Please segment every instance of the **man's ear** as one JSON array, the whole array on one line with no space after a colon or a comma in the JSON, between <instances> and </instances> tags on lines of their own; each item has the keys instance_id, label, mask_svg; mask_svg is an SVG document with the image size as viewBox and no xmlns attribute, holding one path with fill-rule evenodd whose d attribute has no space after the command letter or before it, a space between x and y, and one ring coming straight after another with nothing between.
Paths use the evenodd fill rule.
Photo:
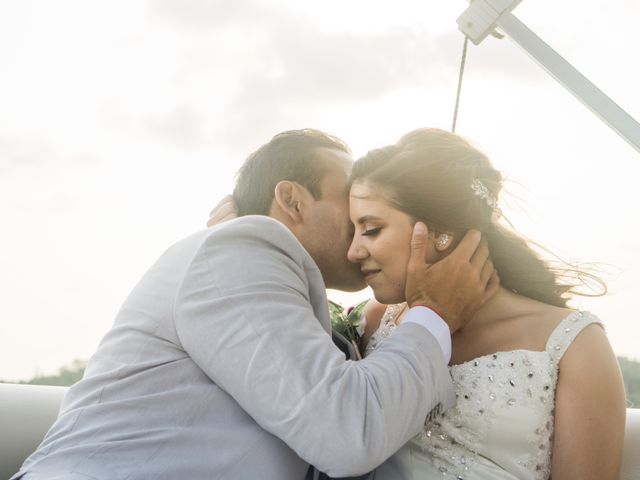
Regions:
<instances>
[{"instance_id":1,"label":"man's ear","mask_svg":"<svg viewBox=\"0 0 640 480\"><path fill-rule=\"evenodd\" d=\"M286 181L279 181L274 190L274 200L283 214L295 223L300 223L302 220L302 208L303 204L302 199L302 192L300 186L293 182L284 180Z\"/></svg>"}]
</instances>

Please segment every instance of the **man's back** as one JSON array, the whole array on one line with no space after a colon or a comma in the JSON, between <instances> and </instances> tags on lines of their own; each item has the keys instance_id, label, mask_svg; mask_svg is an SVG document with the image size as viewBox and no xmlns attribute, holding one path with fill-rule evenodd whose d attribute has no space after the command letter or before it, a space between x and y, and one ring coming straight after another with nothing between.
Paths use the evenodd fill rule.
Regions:
<instances>
[{"instance_id":1,"label":"man's back","mask_svg":"<svg viewBox=\"0 0 640 480\"><path fill-rule=\"evenodd\" d=\"M184 348L175 319L176 300L188 270L194 268L194 259L207 248L215 248L218 232L210 230L197 233L171 247L144 276L123 305L113 326L90 361L83 380L71 388L63 404L59 418L39 449L25 464L23 470L29 472L26 478L49 478L53 475L69 478L116 479L151 478L155 479L198 478L302 478L308 466L284 442L266 432L240 407L236 401L210 379ZM226 225L220 245L230 246L229 237L238 229L236 248L229 255L242 255L242 240L260 241L262 233L301 259L306 254L285 229L266 217L240 219L240 225ZM221 312L225 322L234 321L228 312ZM268 477L261 468L266 461L270 465ZM316 278L315 290L321 292L324 287ZM246 228L249 224L255 233L248 238ZM234 358L226 358L229 368L233 368Z\"/></svg>"}]
</instances>

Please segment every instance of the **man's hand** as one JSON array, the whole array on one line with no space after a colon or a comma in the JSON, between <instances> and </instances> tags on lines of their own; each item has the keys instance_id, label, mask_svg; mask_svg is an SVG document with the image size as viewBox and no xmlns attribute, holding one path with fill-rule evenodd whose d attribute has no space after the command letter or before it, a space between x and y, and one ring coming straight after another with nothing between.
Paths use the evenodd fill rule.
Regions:
<instances>
[{"instance_id":1,"label":"man's hand","mask_svg":"<svg viewBox=\"0 0 640 480\"><path fill-rule=\"evenodd\" d=\"M447 323L453 333L466 324L485 301L497 292L499 285L499 279L489 255L489 251L486 239L482 239L479 231L469 230L454 251L444 259L433 264L426 264L428 230L425 224L418 221L414 228L411 244L411 253L408 265L405 293L407 303L410 307L420 305L427 306L440 314Z\"/></svg>"},{"instance_id":2,"label":"man's hand","mask_svg":"<svg viewBox=\"0 0 640 480\"><path fill-rule=\"evenodd\" d=\"M207 226L212 227L220 223L236 218L238 215L236 203L232 195L227 195L221 199L219 203L211 210Z\"/></svg>"}]
</instances>

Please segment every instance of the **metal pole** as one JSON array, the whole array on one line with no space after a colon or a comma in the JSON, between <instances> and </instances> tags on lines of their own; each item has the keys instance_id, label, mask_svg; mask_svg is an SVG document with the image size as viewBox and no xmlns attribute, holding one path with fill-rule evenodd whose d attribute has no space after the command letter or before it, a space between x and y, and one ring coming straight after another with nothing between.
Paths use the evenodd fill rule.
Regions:
<instances>
[{"instance_id":1,"label":"metal pole","mask_svg":"<svg viewBox=\"0 0 640 480\"><path fill-rule=\"evenodd\" d=\"M505 13L500 16L496 22L502 31L539 63L543 68L595 114L640 153L640 124L606 95L511 13Z\"/></svg>"}]
</instances>

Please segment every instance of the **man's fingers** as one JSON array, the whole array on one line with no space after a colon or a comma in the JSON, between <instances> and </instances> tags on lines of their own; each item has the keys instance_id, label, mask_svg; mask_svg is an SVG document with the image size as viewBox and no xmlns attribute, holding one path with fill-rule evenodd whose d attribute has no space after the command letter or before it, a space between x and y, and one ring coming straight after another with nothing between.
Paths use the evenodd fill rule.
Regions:
<instances>
[{"instance_id":1,"label":"man's fingers","mask_svg":"<svg viewBox=\"0 0 640 480\"><path fill-rule=\"evenodd\" d=\"M499 276L496 270L494 269L493 273L490 278L487 284L487 287L485 291L485 301L493 296L498 290L500 286L500 281Z\"/></svg>"},{"instance_id":2,"label":"man's fingers","mask_svg":"<svg viewBox=\"0 0 640 480\"><path fill-rule=\"evenodd\" d=\"M211 217L215 215L216 211L224 205L227 204L233 204L235 203L234 199L232 195L226 195L216 204L210 212L209 216Z\"/></svg>"},{"instance_id":3,"label":"man's fingers","mask_svg":"<svg viewBox=\"0 0 640 480\"><path fill-rule=\"evenodd\" d=\"M238 216L233 212L230 212L223 216L217 215L214 217L210 218L206 225L209 227L211 227L235 218Z\"/></svg>"},{"instance_id":4,"label":"man's fingers","mask_svg":"<svg viewBox=\"0 0 640 480\"><path fill-rule=\"evenodd\" d=\"M219 218L223 218L235 213L235 205L232 201L228 201L220 206L218 210L211 216L214 217Z\"/></svg>"},{"instance_id":5,"label":"man's fingers","mask_svg":"<svg viewBox=\"0 0 640 480\"><path fill-rule=\"evenodd\" d=\"M211 227L224 222L231 219L236 218L237 215L232 211L222 212L218 211L211 216L207 222L207 227Z\"/></svg>"},{"instance_id":6,"label":"man's fingers","mask_svg":"<svg viewBox=\"0 0 640 480\"><path fill-rule=\"evenodd\" d=\"M226 206L221 207L217 210L211 212L211 215L207 223L207 227L211 227L232 218L235 216L232 212L230 206L224 205Z\"/></svg>"},{"instance_id":7,"label":"man's fingers","mask_svg":"<svg viewBox=\"0 0 640 480\"><path fill-rule=\"evenodd\" d=\"M475 230L468 230L463 238L454 250L448 257L458 258L462 261L466 262L470 261L481 241L481 235L479 231Z\"/></svg>"},{"instance_id":8,"label":"man's fingers","mask_svg":"<svg viewBox=\"0 0 640 480\"><path fill-rule=\"evenodd\" d=\"M423 222L417 222L414 226L411 242L411 249L409 263L409 267L415 269L423 267L426 263L428 228Z\"/></svg>"},{"instance_id":9,"label":"man's fingers","mask_svg":"<svg viewBox=\"0 0 640 480\"><path fill-rule=\"evenodd\" d=\"M215 207L211 210L209 219L206 226L210 227L234 218L237 216L237 208L233 196L227 195L221 199Z\"/></svg>"},{"instance_id":10,"label":"man's fingers","mask_svg":"<svg viewBox=\"0 0 640 480\"><path fill-rule=\"evenodd\" d=\"M470 260L471 265L478 271L482 269L490 255L487 239L484 236L479 243L477 247Z\"/></svg>"},{"instance_id":11,"label":"man's fingers","mask_svg":"<svg viewBox=\"0 0 640 480\"><path fill-rule=\"evenodd\" d=\"M489 257L485 263L480 273L480 281L482 286L485 287L489 284L488 283L495 271L494 266L492 261Z\"/></svg>"}]
</instances>

